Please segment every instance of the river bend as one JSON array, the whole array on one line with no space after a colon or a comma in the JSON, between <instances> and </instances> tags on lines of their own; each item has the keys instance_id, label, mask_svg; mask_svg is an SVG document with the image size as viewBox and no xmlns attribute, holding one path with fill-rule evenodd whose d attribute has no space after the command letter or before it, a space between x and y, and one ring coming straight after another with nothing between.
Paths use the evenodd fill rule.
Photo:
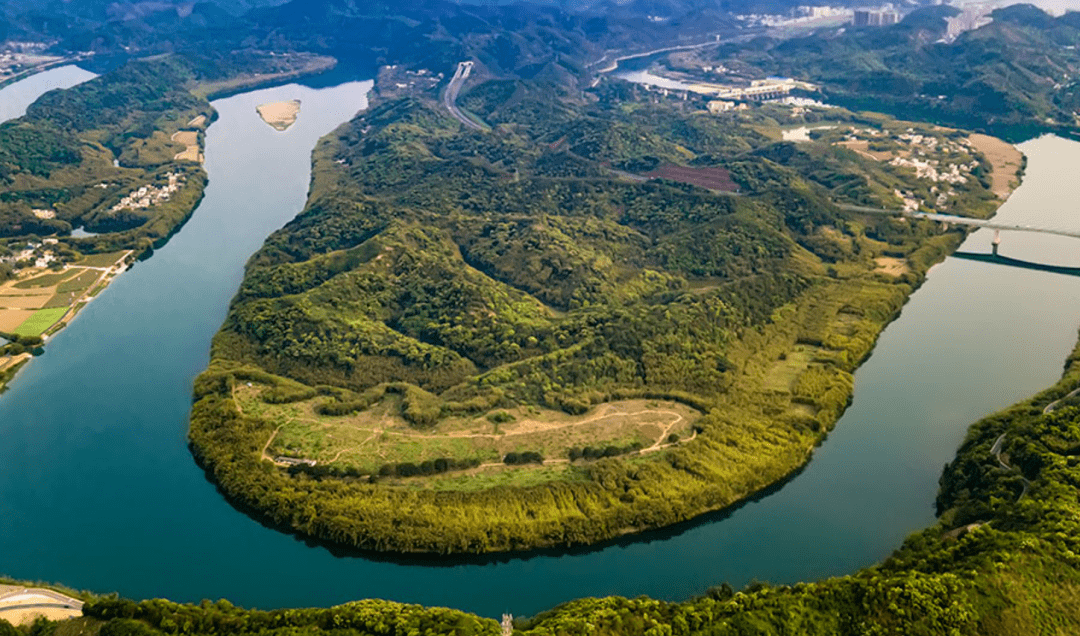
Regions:
<instances>
[{"instance_id":1,"label":"river bend","mask_svg":"<svg viewBox=\"0 0 1080 636\"><path fill-rule=\"evenodd\" d=\"M164 597L183 602L225 596L236 604L264 608L334 604L369 597L454 607L490 616L534 613L575 597L614 594L680 600L727 580L738 587L754 578L781 584L847 573L885 558L911 531L930 525L937 478L971 422L1054 383L1075 340L1080 313L1080 279L952 258L934 268L897 320L885 330L871 359L857 372L854 403L803 473L768 497L678 531L575 555L545 555L480 564L416 565L338 556L260 525L228 505L195 465L185 443L192 380L207 364L210 339L220 325L249 255L303 207L310 174L310 153L316 140L363 108L370 81L320 89L289 85L215 101L220 117L207 132L206 155L210 184L195 215L167 245L115 281L18 376L0 402L0 571L15 578L48 581L135 598ZM1020 146L1029 158L1027 178L1000 213L1001 220L1080 228L1073 202L1079 199L1080 144L1046 136ZM1013 258L1080 266L1076 239L1005 232L1002 253ZM303 105L297 124L282 134L270 129L254 113L257 104L299 98ZM964 249L989 252L990 236L983 230L972 235Z\"/></svg>"}]
</instances>

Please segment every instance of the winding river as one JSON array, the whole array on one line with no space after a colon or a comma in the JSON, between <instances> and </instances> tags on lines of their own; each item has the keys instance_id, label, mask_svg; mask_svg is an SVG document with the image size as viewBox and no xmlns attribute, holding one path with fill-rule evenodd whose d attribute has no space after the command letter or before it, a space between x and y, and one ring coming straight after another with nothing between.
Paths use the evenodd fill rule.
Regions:
<instances>
[{"instance_id":1,"label":"winding river","mask_svg":"<svg viewBox=\"0 0 1080 636\"><path fill-rule=\"evenodd\" d=\"M952 258L933 269L900 318L885 330L872 357L857 373L854 403L804 472L776 491L738 509L668 532L586 552L479 563L413 564L339 556L262 526L228 505L193 462L184 442L193 378L207 365L209 344L241 279L244 262L263 240L300 210L306 195L311 150L317 140L364 107L369 81L321 89L289 85L215 101L220 117L207 131L208 190L195 215L167 245L115 281L18 376L0 402L0 573L136 598L166 597L180 602L225 597L240 605L265 608L332 604L371 597L454 607L490 616L534 613L575 597L615 594L681 600L727 580L737 587L753 579L784 583L847 573L885 558L910 532L932 523L937 478L971 422L1053 383L1076 339L1080 310L1080 279ZM1029 158L1027 178L999 214L1007 220L1080 227L1073 203L1080 198L1080 144L1046 136L1020 146ZM1002 253L1018 259L1080 266L1080 250L1073 239L1005 233ZM278 134L256 117L256 104L298 98L304 103L296 126ZM983 230L972 235L964 250L987 252L991 238Z\"/></svg>"}]
</instances>

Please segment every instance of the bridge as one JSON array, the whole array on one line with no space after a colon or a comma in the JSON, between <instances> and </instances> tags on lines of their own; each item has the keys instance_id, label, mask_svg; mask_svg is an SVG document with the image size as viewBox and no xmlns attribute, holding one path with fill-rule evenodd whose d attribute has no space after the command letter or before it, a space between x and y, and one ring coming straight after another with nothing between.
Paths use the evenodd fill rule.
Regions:
<instances>
[{"instance_id":1,"label":"bridge","mask_svg":"<svg viewBox=\"0 0 1080 636\"><path fill-rule=\"evenodd\" d=\"M936 221L949 225L960 225L980 228L993 229L995 233L992 244L994 255L997 255L998 249L1001 243L1001 231L1012 231L1029 232L1068 237L1080 239L1080 230L1066 229L1043 226L1020 224L934 213L912 212L882 209L843 204L837 204L841 209L861 213L878 214Z\"/></svg>"}]
</instances>

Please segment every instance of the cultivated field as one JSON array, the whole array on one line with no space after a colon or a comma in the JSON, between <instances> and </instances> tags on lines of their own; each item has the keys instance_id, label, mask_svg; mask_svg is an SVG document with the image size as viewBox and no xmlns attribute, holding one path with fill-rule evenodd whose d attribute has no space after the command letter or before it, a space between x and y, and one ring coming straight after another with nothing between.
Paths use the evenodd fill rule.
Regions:
<instances>
[{"instance_id":1,"label":"cultivated field","mask_svg":"<svg viewBox=\"0 0 1080 636\"><path fill-rule=\"evenodd\" d=\"M665 164L644 175L651 178L659 178L693 185L711 190L731 192L737 191L738 187L732 180L728 170L718 167L696 168L681 166L670 164Z\"/></svg>"},{"instance_id":2,"label":"cultivated field","mask_svg":"<svg viewBox=\"0 0 1080 636\"><path fill-rule=\"evenodd\" d=\"M1023 159L1023 154L1012 145L998 138L980 134L971 134L968 139L974 148L983 154L991 164L993 169L990 176L992 185L991 190L1000 198L1005 200L1020 183L1017 174Z\"/></svg>"},{"instance_id":3,"label":"cultivated field","mask_svg":"<svg viewBox=\"0 0 1080 636\"><path fill-rule=\"evenodd\" d=\"M59 272L36 268L23 272L18 279L0 285L0 332L31 336L42 335L64 318L72 307L76 307L93 295L91 291L98 289L115 275L130 252L125 251L85 256L77 265L69 266Z\"/></svg>"},{"instance_id":4,"label":"cultivated field","mask_svg":"<svg viewBox=\"0 0 1080 636\"><path fill-rule=\"evenodd\" d=\"M185 150L178 153L174 156L174 160L183 160L197 162L203 162L203 155L200 151L200 147L198 137L198 133L194 131L180 131L172 135L171 141L185 145Z\"/></svg>"}]
</instances>

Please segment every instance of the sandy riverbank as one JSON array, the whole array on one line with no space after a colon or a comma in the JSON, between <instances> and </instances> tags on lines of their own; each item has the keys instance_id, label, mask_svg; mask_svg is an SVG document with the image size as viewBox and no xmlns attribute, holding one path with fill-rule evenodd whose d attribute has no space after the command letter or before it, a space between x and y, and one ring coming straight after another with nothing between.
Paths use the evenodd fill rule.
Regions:
<instances>
[{"instance_id":1,"label":"sandy riverbank","mask_svg":"<svg viewBox=\"0 0 1080 636\"><path fill-rule=\"evenodd\" d=\"M968 139L974 148L983 154L991 164L993 169L991 175L991 191L1004 201L1020 183L1020 179L1017 173L1022 164L1023 154L1016 147L1001 139L981 134L971 134Z\"/></svg>"},{"instance_id":2,"label":"sandy riverbank","mask_svg":"<svg viewBox=\"0 0 1080 636\"><path fill-rule=\"evenodd\" d=\"M281 131L286 130L296 122L301 106L300 100L290 100L286 101L270 103L257 106L256 110L262 119L276 130Z\"/></svg>"}]
</instances>

